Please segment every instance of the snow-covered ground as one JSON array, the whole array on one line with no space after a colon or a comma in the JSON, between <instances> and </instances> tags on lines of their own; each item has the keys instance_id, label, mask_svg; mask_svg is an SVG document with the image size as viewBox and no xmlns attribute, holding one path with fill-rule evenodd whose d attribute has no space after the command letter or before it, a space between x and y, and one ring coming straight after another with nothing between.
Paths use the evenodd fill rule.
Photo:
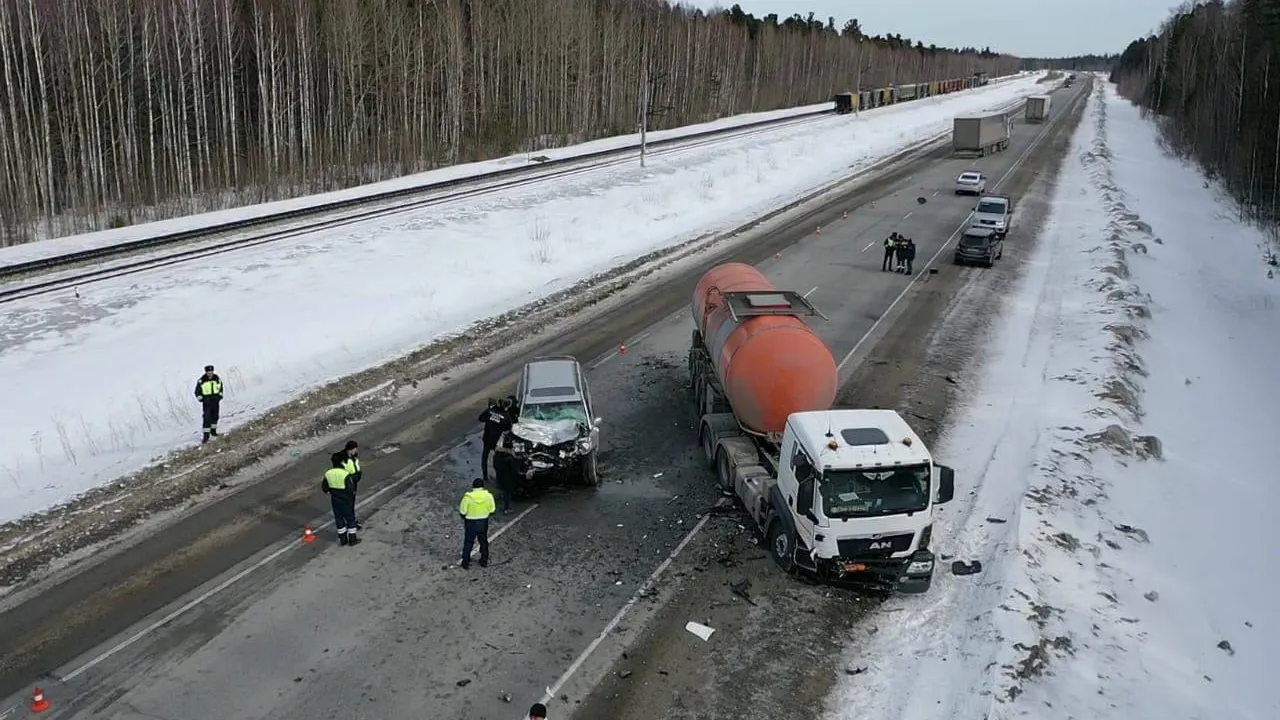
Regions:
<instances>
[{"instance_id":1,"label":"snow-covered ground","mask_svg":"<svg viewBox=\"0 0 1280 720\"><path fill-rule=\"evenodd\" d=\"M78 292L8 305L0 335L0 371L6 412L0 415L0 523L38 511L150 464L156 457L199 441L199 408L192 389L203 365L215 364L227 387L220 430L230 430L308 390L391 359L648 253L733 227L948 130L953 116L993 107L1042 90L1034 75L977 90L868 111L859 118L838 116L733 143L654 158L648 168L615 168L370 222L79 288Z\"/></svg>"},{"instance_id":2,"label":"snow-covered ground","mask_svg":"<svg viewBox=\"0 0 1280 720\"><path fill-rule=\"evenodd\" d=\"M532 158L562 160L606 151L640 146L639 133L611 137L571 146L527 152L487 161L462 164L338 191L226 210L204 213L98 232L58 238L0 249L0 267L64 255L80 251L111 246L246 219L262 217L400 190L479 176L500 171L541 165L545 161ZM732 116L714 121L648 133L648 143L769 121L780 120L832 109L832 102ZM998 84L1041 74L1024 72L992 81Z\"/></svg>"},{"instance_id":3,"label":"snow-covered ground","mask_svg":"<svg viewBox=\"0 0 1280 720\"><path fill-rule=\"evenodd\" d=\"M935 551L984 564L981 575L951 576L946 562L930 595L892 599L871 627L861 628L846 658L854 673L832 699L829 718L900 720L1002 719L1257 720L1280 718L1280 696L1270 682L1280 662L1280 622L1273 605L1280 561L1271 524L1280 496L1265 449L1280 436L1280 384L1273 379L1280 342L1280 288L1263 262L1264 236L1234 222L1229 208L1195 170L1160 152L1153 127L1100 80L1102 98L1091 101L1056 189L1051 216L1019 291L1008 300L976 391L938 450L956 468L960 490L935 531Z\"/></svg>"}]
</instances>

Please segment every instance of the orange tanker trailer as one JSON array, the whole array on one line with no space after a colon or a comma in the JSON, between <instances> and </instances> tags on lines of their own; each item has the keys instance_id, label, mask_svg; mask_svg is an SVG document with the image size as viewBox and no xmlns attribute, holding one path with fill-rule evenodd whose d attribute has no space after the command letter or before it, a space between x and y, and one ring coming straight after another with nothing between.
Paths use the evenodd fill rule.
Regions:
<instances>
[{"instance_id":1,"label":"orange tanker trailer","mask_svg":"<svg viewBox=\"0 0 1280 720\"><path fill-rule=\"evenodd\" d=\"M690 362L708 364L710 372L695 373L695 388L702 413L731 411L745 430L762 435L781 434L789 414L830 409L837 392L837 368L830 350L801 317L821 315L807 300L793 292L779 290L750 264L730 263L715 267L704 275L693 293L692 312L696 327Z\"/></svg>"}]
</instances>

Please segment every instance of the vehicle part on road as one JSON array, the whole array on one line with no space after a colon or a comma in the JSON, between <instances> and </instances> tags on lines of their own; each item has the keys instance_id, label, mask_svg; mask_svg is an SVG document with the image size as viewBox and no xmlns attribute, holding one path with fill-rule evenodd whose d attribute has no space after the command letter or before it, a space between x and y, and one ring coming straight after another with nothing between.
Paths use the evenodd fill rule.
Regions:
<instances>
[{"instance_id":1,"label":"vehicle part on road","mask_svg":"<svg viewBox=\"0 0 1280 720\"><path fill-rule=\"evenodd\" d=\"M600 418L594 416L590 393L580 363L573 356L548 356L534 359L524 365L517 389L518 409L511 432L515 437L510 452L495 455L495 463L513 464L498 473L508 473L523 484L516 491L526 495L538 495L550 486L578 485L595 488L599 483L597 464Z\"/></svg>"},{"instance_id":2,"label":"vehicle part on road","mask_svg":"<svg viewBox=\"0 0 1280 720\"><path fill-rule=\"evenodd\" d=\"M962 576L976 574L982 571L982 566L981 562L976 560L968 562L957 560L952 563L952 571L953 575Z\"/></svg>"},{"instance_id":3,"label":"vehicle part on road","mask_svg":"<svg viewBox=\"0 0 1280 720\"><path fill-rule=\"evenodd\" d=\"M821 315L807 299L793 292L778 290L753 266L730 262L707 271L694 290L692 309L695 326L695 346L708 337L708 350L714 370L714 384L708 386L729 403L700 406L701 414L727 412L731 403L746 429L759 433L780 433L792 412L830 408L836 394L836 367L829 349L797 314Z\"/></svg>"},{"instance_id":4,"label":"vehicle part on road","mask_svg":"<svg viewBox=\"0 0 1280 720\"><path fill-rule=\"evenodd\" d=\"M691 306L696 324L689 353L690 385L699 411L699 442L724 491L732 491L747 510L775 560L788 573L803 571L825 581L887 591L918 593L929 590L934 569L934 554L929 550L934 511L954 497L954 471L936 463L916 433L895 410L832 409L836 390L836 373L831 353L803 318L822 314L800 294L778 289L751 266L732 263L711 268L696 286Z\"/></svg>"}]
</instances>

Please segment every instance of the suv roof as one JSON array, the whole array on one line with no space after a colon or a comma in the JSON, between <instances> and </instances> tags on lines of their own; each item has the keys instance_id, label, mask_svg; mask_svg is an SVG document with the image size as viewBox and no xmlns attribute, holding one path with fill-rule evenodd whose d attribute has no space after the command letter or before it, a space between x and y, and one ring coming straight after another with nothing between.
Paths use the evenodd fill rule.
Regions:
<instances>
[{"instance_id":1,"label":"suv roof","mask_svg":"<svg viewBox=\"0 0 1280 720\"><path fill-rule=\"evenodd\" d=\"M564 356L555 356L534 359L525 364L521 382L521 404L552 402L574 401L583 399L578 362L575 358Z\"/></svg>"},{"instance_id":2,"label":"suv roof","mask_svg":"<svg viewBox=\"0 0 1280 720\"><path fill-rule=\"evenodd\" d=\"M963 235L971 237L989 237L995 234L995 229L990 227L976 226L970 226L964 231Z\"/></svg>"}]
</instances>

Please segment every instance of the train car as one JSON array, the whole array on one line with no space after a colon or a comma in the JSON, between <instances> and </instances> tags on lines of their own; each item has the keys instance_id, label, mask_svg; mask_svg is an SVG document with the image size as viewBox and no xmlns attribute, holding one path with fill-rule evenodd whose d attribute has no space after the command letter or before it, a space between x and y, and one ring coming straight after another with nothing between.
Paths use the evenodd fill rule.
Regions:
<instances>
[{"instance_id":1,"label":"train car","mask_svg":"<svg viewBox=\"0 0 1280 720\"><path fill-rule=\"evenodd\" d=\"M914 100L919 97L919 86L916 84L897 85L897 102L904 102Z\"/></svg>"},{"instance_id":2,"label":"train car","mask_svg":"<svg viewBox=\"0 0 1280 720\"><path fill-rule=\"evenodd\" d=\"M856 107L853 93L847 92L839 93L833 95L834 109L837 114L847 114L854 111Z\"/></svg>"}]
</instances>

